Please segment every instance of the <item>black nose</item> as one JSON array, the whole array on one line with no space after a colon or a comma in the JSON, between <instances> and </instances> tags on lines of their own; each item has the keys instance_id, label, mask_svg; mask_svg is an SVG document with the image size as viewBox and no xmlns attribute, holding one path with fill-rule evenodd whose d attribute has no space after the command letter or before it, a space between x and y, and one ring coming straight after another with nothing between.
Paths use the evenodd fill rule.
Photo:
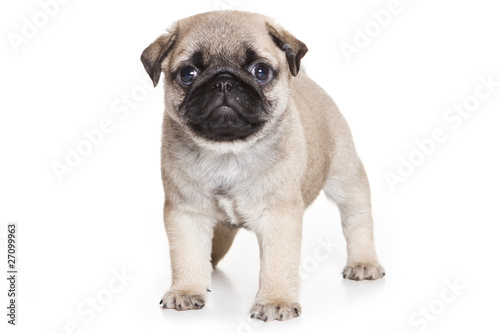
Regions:
<instances>
[{"instance_id":1,"label":"black nose","mask_svg":"<svg viewBox=\"0 0 500 333\"><path fill-rule=\"evenodd\" d=\"M230 75L226 74L221 74L223 75L218 76L216 80L213 83L213 87L217 90L221 92L227 92L231 90L234 86L236 83L234 79Z\"/></svg>"}]
</instances>

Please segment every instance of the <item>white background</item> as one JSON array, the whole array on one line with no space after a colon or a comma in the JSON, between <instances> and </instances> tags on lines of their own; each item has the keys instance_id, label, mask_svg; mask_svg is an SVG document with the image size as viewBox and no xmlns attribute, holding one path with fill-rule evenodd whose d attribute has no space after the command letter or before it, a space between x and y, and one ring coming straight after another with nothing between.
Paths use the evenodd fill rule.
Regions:
<instances>
[{"instance_id":1,"label":"white background","mask_svg":"<svg viewBox=\"0 0 500 333\"><path fill-rule=\"evenodd\" d=\"M251 1L247 0L165 1L68 1L16 51L7 36L22 35L23 26L42 10L37 0L5 2L0 5L1 39L0 160L0 218L2 271L6 271L5 260L7 222L18 222L18 326L6 325L7 283L3 277L0 284L2 333L7 326L10 332L309 332L315 329L330 332L455 332L498 331L499 295L499 189L500 89L498 85L455 129L443 119L448 109L473 97L482 77L500 82L499 9L492 0L459 1L401 0L398 12L348 61L340 47L343 42L353 44L358 30L375 22L371 12L386 9L390 1ZM345 281L340 274L347 258L337 209L321 195L306 213L302 254L302 316L287 322L265 323L249 319L248 313L258 286L258 247L254 235L243 230L213 276L213 286L204 310L181 312L159 309L158 301L171 284L168 245L162 222L162 188L160 178L160 137L163 101L161 87L148 91L126 114L114 112L133 91L138 94L146 74L139 59L142 50L176 19L222 7L260 12L272 17L307 44L310 50L302 62L310 75L330 93L349 122L372 185L377 250L388 275L383 280L361 282ZM113 121L113 130L59 182L51 164L65 161L68 146L73 149L85 139L83 132L96 129L104 118ZM399 158L420 157L415 141L430 139L435 128L443 129L447 139L436 146L407 177L392 190L384 175L398 172ZM122 284L114 280L114 274L123 271L133 278ZM100 298L99 311L91 310L87 301ZM449 290L450 282L466 289ZM430 318L418 314L429 307ZM326 250L320 245L333 242Z\"/></svg>"}]
</instances>

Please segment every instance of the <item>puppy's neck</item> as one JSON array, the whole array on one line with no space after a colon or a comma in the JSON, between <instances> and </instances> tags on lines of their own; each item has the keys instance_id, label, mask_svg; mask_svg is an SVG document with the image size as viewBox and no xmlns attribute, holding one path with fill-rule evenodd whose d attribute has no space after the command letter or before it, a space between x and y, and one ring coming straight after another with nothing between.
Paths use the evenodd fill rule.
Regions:
<instances>
[{"instance_id":1,"label":"puppy's neck","mask_svg":"<svg viewBox=\"0 0 500 333\"><path fill-rule=\"evenodd\" d=\"M285 139L283 135L282 123L281 119L277 120L274 125L268 126L255 135L245 140L225 141L218 142L205 139L190 133L188 129L171 119L164 119L169 122L168 126L164 126L164 147L168 150L179 150L185 152L190 152L199 156L214 157L232 156L242 162L247 158L255 163L258 158L271 159L281 150L280 147L284 147L283 142Z\"/></svg>"}]
</instances>

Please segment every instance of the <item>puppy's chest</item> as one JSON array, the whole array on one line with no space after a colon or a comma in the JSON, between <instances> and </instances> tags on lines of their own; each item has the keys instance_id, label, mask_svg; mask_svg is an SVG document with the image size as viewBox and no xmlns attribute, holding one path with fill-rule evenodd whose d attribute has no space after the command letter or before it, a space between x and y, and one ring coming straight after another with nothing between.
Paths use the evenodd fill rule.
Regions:
<instances>
[{"instance_id":1,"label":"puppy's chest","mask_svg":"<svg viewBox=\"0 0 500 333\"><path fill-rule=\"evenodd\" d=\"M183 166L196 183L211 191L226 191L245 181L248 175L249 166L245 163L240 162L238 159L232 156L221 156L205 156L194 158Z\"/></svg>"},{"instance_id":2,"label":"puppy's chest","mask_svg":"<svg viewBox=\"0 0 500 333\"><path fill-rule=\"evenodd\" d=\"M222 222L226 224L229 227L233 226L234 227L241 227L245 220L241 213L240 214L241 207L238 207L237 201L232 198L222 194L216 194L215 199L218 209L222 216L221 217Z\"/></svg>"},{"instance_id":3,"label":"puppy's chest","mask_svg":"<svg viewBox=\"0 0 500 333\"><path fill-rule=\"evenodd\" d=\"M207 193L211 195L223 195L224 198L240 198L245 195L249 195L254 197L261 187L257 185L266 180L261 176L268 167L269 160L264 159L254 153L245 154L202 154L191 157L190 161L184 164L184 169L195 186L202 189Z\"/></svg>"},{"instance_id":4,"label":"puppy's chest","mask_svg":"<svg viewBox=\"0 0 500 333\"><path fill-rule=\"evenodd\" d=\"M266 200L259 196L262 200L257 199L254 197L249 196L245 193L241 193L240 196L236 197L231 194L219 193L215 193L214 198L218 219L218 221L224 223L227 227L232 228L242 227L252 229L258 224L261 217L266 209Z\"/></svg>"},{"instance_id":5,"label":"puppy's chest","mask_svg":"<svg viewBox=\"0 0 500 333\"><path fill-rule=\"evenodd\" d=\"M270 161L269 159L257 158L251 154L240 156L233 154L185 154L183 159L177 159L176 168L183 169L182 177L173 178L177 184L177 188L181 193L187 204L198 210L201 206L204 214L210 214L219 221L226 223L230 227L248 226L262 214L261 206L266 197L265 193L269 191L270 183L264 175Z\"/></svg>"},{"instance_id":6,"label":"puppy's chest","mask_svg":"<svg viewBox=\"0 0 500 333\"><path fill-rule=\"evenodd\" d=\"M262 189L261 182L263 180L255 176L258 174L254 169L243 163L233 160L219 160L209 164L212 167L198 169L197 172L205 169L205 172L198 174L198 180L205 189L208 198L213 204L213 208L220 221L226 223L228 227L241 227L253 219L254 213L259 210L260 203L254 199L264 197L258 192Z\"/></svg>"},{"instance_id":7,"label":"puppy's chest","mask_svg":"<svg viewBox=\"0 0 500 333\"><path fill-rule=\"evenodd\" d=\"M258 187L253 187L251 182L247 179L243 179L238 182L224 182L220 184L221 186L213 190L213 198L214 206L220 221L224 223L229 227L243 227L252 219L261 203L252 200L255 196Z\"/></svg>"}]
</instances>

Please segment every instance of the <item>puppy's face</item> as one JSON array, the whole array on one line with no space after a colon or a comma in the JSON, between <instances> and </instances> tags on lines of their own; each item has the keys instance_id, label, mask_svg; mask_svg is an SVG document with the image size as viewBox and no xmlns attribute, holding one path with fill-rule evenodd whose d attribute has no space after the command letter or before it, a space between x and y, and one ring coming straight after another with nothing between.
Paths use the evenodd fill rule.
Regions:
<instances>
[{"instance_id":1,"label":"puppy's face","mask_svg":"<svg viewBox=\"0 0 500 333\"><path fill-rule=\"evenodd\" d=\"M168 71L170 76L167 80L168 90L174 90L177 101L175 108L180 117L194 134L211 141L225 141L242 140L259 131L270 117L276 104L276 98L274 90L279 86L280 76L279 63L274 59L262 55L249 43L236 45L232 50L221 48L214 48L210 45L205 45L194 39L189 39L197 46L173 60Z\"/></svg>"},{"instance_id":2,"label":"puppy's face","mask_svg":"<svg viewBox=\"0 0 500 333\"><path fill-rule=\"evenodd\" d=\"M297 74L301 58L307 50L306 46L285 31L269 24L266 18L260 15L240 12L212 12L191 17L177 22L170 32L161 36L143 52L141 59L156 86L161 72L165 73L165 90L166 110L169 116L184 127L190 135L211 142L243 141L256 136L264 128L272 124L284 111L288 102L288 89L290 77Z\"/></svg>"}]
</instances>

